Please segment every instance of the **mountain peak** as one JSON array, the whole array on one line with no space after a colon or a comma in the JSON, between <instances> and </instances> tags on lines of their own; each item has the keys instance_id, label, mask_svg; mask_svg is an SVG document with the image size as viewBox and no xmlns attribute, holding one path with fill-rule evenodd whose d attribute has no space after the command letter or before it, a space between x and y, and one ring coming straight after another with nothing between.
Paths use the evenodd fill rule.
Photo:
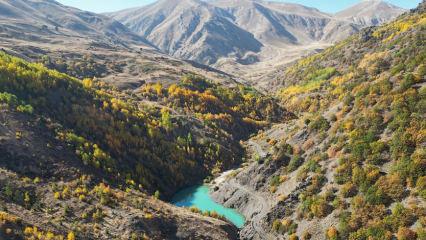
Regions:
<instances>
[{"instance_id":1,"label":"mountain peak","mask_svg":"<svg viewBox=\"0 0 426 240\"><path fill-rule=\"evenodd\" d=\"M173 56L216 66L222 66L219 60L251 64L259 62L263 59L269 59L271 48L283 49L287 51L289 46L314 44L320 42L330 43L341 40L352 33L359 31L362 27L381 24L402 13L401 9L377 0L364 1L348 10L342 12L335 16L322 12L318 9L293 3L276 2L264 0L160 0L152 4L141 8L129 9L107 15L121 22L138 34L146 38L162 51Z\"/></svg>"},{"instance_id":2,"label":"mountain peak","mask_svg":"<svg viewBox=\"0 0 426 240\"><path fill-rule=\"evenodd\" d=\"M391 20L397 16L405 12L406 10L397 6L391 4L385 1L379 0L365 0L349 8L339 12L335 14L335 17L341 19L352 21L358 24L365 25L380 25Z\"/></svg>"},{"instance_id":3,"label":"mountain peak","mask_svg":"<svg viewBox=\"0 0 426 240\"><path fill-rule=\"evenodd\" d=\"M153 3L153 4L147 6L153 6L170 8L174 8L178 7L185 8L199 6L203 6L207 5L207 3L203 1L197 0L160 0L158 1Z\"/></svg>"}]
</instances>

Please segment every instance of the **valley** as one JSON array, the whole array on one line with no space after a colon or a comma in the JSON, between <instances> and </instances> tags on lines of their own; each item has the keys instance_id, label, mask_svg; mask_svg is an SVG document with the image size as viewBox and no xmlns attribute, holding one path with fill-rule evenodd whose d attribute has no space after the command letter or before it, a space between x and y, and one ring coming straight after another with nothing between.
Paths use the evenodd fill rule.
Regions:
<instances>
[{"instance_id":1,"label":"valley","mask_svg":"<svg viewBox=\"0 0 426 240\"><path fill-rule=\"evenodd\" d=\"M423 0L416 9L406 10L383 1L368 0L333 14L297 4L256 0L160 0L146 6L101 14L97 14L66 6L54 0L0 0L0 239L22 240L129 239L214 239L393 240L422 240L426 238L426 29L426 4Z\"/></svg>"},{"instance_id":2,"label":"valley","mask_svg":"<svg viewBox=\"0 0 426 240\"><path fill-rule=\"evenodd\" d=\"M131 30L150 41L162 51L176 57L191 60L205 64L240 77L245 80L251 85L265 90L270 82L275 80L284 66L301 57L318 52L347 37L365 27L378 25L388 21L403 13L402 9L382 1L370 1L358 5L334 15L321 12L316 9L296 4L255 0L210 1L188 0L162 0L148 6L140 8L134 8L113 13L106 14L127 26Z\"/></svg>"}]
</instances>

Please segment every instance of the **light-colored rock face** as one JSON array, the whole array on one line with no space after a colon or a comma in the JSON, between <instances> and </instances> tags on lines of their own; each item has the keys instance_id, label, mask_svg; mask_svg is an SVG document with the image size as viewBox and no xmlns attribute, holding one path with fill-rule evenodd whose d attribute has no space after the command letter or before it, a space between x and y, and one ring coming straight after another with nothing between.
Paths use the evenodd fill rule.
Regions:
<instances>
[{"instance_id":1,"label":"light-colored rock face","mask_svg":"<svg viewBox=\"0 0 426 240\"><path fill-rule=\"evenodd\" d=\"M350 21L358 24L365 25L379 25L384 23L403 13L405 10L380 0L365 0L360 3L340 12L335 15L337 19L342 19Z\"/></svg>"},{"instance_id":2,"label":"light-colored rock face","mask_svg":"<svg viewBox=\"0 0 426 240\"><path fill-rule=\"evenodd\" d=\"M0 0L0 48L11 54L25 59L29 61L42 61L43 57L48 56L49 60L46 64L50 67L78 78L94 77L111 84L121 89L134 90L146 83L158 82L167 85L175 83L185 74L199 74L231 87L235 84L235 78L215 69L193 62L182 61L159 51L142 36L138 35L117 21L105 16L65 6L53 0ZM79 64L81 70L75 71L75 64ZM181 5L180 1L174 1L177 4ZM173 9L178 5L174 5L169 9Z\"/></svg>"},{"instance_id":3,"label":"light-colored rock face","mask_svg":"<svg viewBox=\"0 0 426 240\"><path fill-rule=\"evenodd\" d=\"M272 2L257 0L216 0L204 2L199 0L160 0L153 4L140 8L135 8L108 14L126 25L135 32L145 37L162 50L175 56L210 64L214 63L222 57L237 56L237 58L248 52L258 53L263 45L283 46L309 44L320 41L333 42L341 39L358 30L363 26L384 22L402 13L402 9L380 1L364 2L334 16L321 12L317 9L295 4Z\"/></svg>"},{"instance_id":4,"label":"light-colored rock face","mask_svg":"<svg viewBox=\"0 0 426 240\"><path fill-rule=\"evenodd\" d=\"M255 37L265 44L279 45L286 44L302 44L321 39L322 33L321 29L330 21L330 16L322 13L315 9L296 4L281 3L277 3L261 1L244 0L240 1L230 1L218 0L210 3L222 8L232 14L235 24L247 31L253 33Z\"/></svg>"},{"instance_id":5,"label":"light-colored rock face","mask_svg":"<svg viewBox=\"0 0 426 240\"><path fill-rule=\"evenodd\" d=\"M101 15L79 10L75 8L64 6L53 0L0 0L0 21L4 30L7 29L12 31L31 32L42 34L46 36L49 35L67 34L72 36L89 37L93 37L108 36L108 41L119 41L123 43L137 43L143 45L148 45L148 42L142 37L135 34L119 22Z\"/></svg>"},{"instance_id":6,"label":"light-colored rock face","mask_svg":"<svg viewBox=\"0 0 426 240\"><path fill-rule=\"evenodd\" d=\"M265 85L272 80L277 69L290 62L309 53L315 52L341 40L367 26L376 25L390 20L402 13L402 9L380 1L365 1L335 15L324 13L316 9L296 4L258 0L160 0L150 5L106 14L122 23L141 36L145 37L161 50L170 55L210 65L256 84Z\"/></svg>"},{"instance_id":7,"label":"light-colored rock face","mask_svg":"<svg viewBox=\"0 0 426 240\"><path fill-rule=\"evenodd\" d=\"M232 15L222 9L201 1L195 0L185 0L181 1L177 0L162 0L146 7L126 10L121 12L109 14L129 27L134 31L149 40L160 49L169 54L179 57L203 63L213 64L219 58L232 53L236 55L241 55L248 51L259 52L262 45L252 34L234 24L232 20Z\"/></svg>"}]
</instances>

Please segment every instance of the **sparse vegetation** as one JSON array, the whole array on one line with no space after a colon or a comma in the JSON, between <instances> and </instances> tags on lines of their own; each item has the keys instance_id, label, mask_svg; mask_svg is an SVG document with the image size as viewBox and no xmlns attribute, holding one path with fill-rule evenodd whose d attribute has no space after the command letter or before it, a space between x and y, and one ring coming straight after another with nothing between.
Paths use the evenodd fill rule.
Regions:
<instances>
[{"instance_id":1,"label":"sparse vegetation","mask_svg":"<svg viewBox=\"0 0 426 240\"><path fill-rule=\"evenodd\" d=\"M278 93L285 107L297 113L303 122L285 138L302 145L303 155L306 161L297 173L297 181L303 181L322 174L332 174L333 178L314 178L304 192L299 195L297 218L324 218L334 211L339 214L340 222L338 226L325 229L326 239L392 239L393 235L400 239L414 239L423 233L412 228L415 221L425 214L414 210L406 204L398 204L405 199L424 201L424 178L426 174L424 149L426 122L424 118L425 80L424 62L426 58L426 52L422 45L425 40L424 32L426 27L424 12L420 11L403 15L394 22L373 30L371 38L362 38L368 31L350 38L316 55L303 59L286 70L283 82L284 88ZM304 161L296 161L293 155L289 165L299 167ZM333 185L333 180L339 185L336 191L328 191L325 187ZM326 157L318 157L320 152L327 152ZM275 221L275 228L280 225ZM287 168L293 171L296 167ZM295 83L294 87L288 83ZM387 207L393 211L386 211ZM288 211L282 215L289 215Z\"/></svg>"}]
</instances>

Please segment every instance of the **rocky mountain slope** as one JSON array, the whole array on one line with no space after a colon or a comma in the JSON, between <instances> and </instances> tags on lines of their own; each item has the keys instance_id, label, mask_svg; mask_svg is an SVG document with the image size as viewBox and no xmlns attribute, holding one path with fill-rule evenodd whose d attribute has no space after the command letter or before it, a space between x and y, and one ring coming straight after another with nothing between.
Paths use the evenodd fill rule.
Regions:
<instances>
[{"instance_id":1,"label":"rocky mountain slope","mask_svg":"<svg viewBox=\"0 0 426 240\"><path fill-rule=\"evenodd\" d=\"M171 1L162 0L144 7L136 8L105 14L119 21L141 36L145 37L161 50L170 55L211 65L217 68L233 74L255 83L262 78L270 80L276 67L290 62L306 54L323 49L333 43L343 39L365 27L382 23L388 21L401 14L403 10L387 3L374 1L364 2L334 16L329 14L323 13L316 9L294 4L263 1L258 0L224 1L219 0L206 2L199 0ZM261 82L267 86L266 81Z\"/></svg>"},{"instance_id":2,"label":"rocky mountain slope","mask_svg":"<svg viewBox=\"0 0 426 240\"><path fill-rule=\"evenodd\" d=\"M252 34L242 29L233 23L231 19L232 17L228 12L204 2L196 0L160 0L146 7L134 9L125 10L115 13L107 14L110 16L120 20L135 32L147 38L156 46L160 49L169 54L177 57L192 60L206 64L213 64L221 57L229 55L231 53L241 57L247 52L259 52L262 45Z\"/></svg>"},{"instance_id":3,"label":"rocky mountain slope","mask_svg":"<svg viewBox=\"0 0 426 240\"><path fill-rule=\"evenodd\" d=\"M274 122L293 117L273 99L237 82L223 73L199 64L192 64L169 57L140 42L123 38L109 38L107 32L87 22L95 33L86 35L75 30L42 25L48 17L48 7L59 16L75 19L82 15L96 15L65 7L53 1L2 1L2 21L7 22L1 33L0 74L0 99L2 108L1 167L2 175L0 237L26 239L31 237L59 239L69 233L77 239L189 239L235 239L237 229L225 222L173 207L152 197L167 199L180 188L200 182L240 162L243 154L239 141ZM21 9L22 17L34 15L34 20L5 17ZM34 6L42 6L43 12L36 10ZM213 216L218 217L216 213L204 213ZM19 28L20 34L11 30ZM27 153L21 150L30 147Z\"/></svg>"},{"instance_id":4,"label":"rocky mountain slope","mask_svg":"<svg viewBox=\"0 0 426 240\"><path fill-rule=\"evenodd\" d=\"M290 67L277 72L279 93L274 96L265 95L246 85L238 83L231 75L197 63L179 60L161 53L148 42L150 36L135 35L125 26L109 18L67 7L52 0L2 0L0 4L0 94L0 239L237 239L334 239L412 239L425 237L425 111L425 4L387 25L368 29L316 55L303 59ZM258 62L270 63L285 51L293 58L323 48L325 39L358 31L359 24L298 5L251 1L185 1L161 1L147 7L148 25L139 26L151 33L165 31L180 39L186 39L187 35L176 35L173 31L189 27L208 34L208 44L223 42L219 50L236 50L238 62L223 58L215 64L231 68L241 66L247 71ZM212 195L216 200L243 213L248 222L240 232L215 213L201 213L173 207L159 199L167 200L180 188L208 180L250 158L240 168L223 176L215 185ZM314 27L310 33L290 27L294 25ZM234 40L223 39L227 30L232 30ZM308 44L308 48L292 41L292 36ZM197 46L198 33L189 42ZM163 46L181 47L177 41ZM250 48L260 43L259 53ZM249 45L241 47L240 40L246 40ZM270 32L261 29L278 27ZM184 17L176 9L188 13ZM183 25L173 26L179 19Z\"/></svg>"},{"instance_id":5,"label":"rocky mountain slope","mask_svg":"<svg viewBox=\"0 0 426 240\"><path fill-rule=\"evenodd\" d=\"M367 29L319 54L302 59L287 69L281 78L282 86L277 96L282 100L285 107L297 114L298 118L284 124L279 124L251 139L246 143L253 159L228 175L226 180L216 185L212 194L217 201L236 208L245 215L248 221L240 234L242 239L424 239L426 224L426 147L425 129L426 73L425 63L426 53L426 4L424 1L418 8L381 27Z\"/></svg>"},{"instance_id":6,"label":"rocky mountain slope","mask_svg":"<svg viewBox=\"0 0 426 240\"><path fill-rule=\"evenodd\" d=\"M120 88L133 91L145 83L154 82L161 82L165 84L170 84L177 81L185 74L198 74L228 85L235 85L235 80L232 76L203 65L174 58L160 52L142 37L137 35L120 23L104 16L65 6L53 0L28 0L22 1L0 0L0 47L9 53L31 61L43 63L49 67L79 78L92 77L111 83Z\"/></svg>"},{"instance_id":7,"label":"rocky mountain slope","mask_svg":"<svg viewBox=\"0 0 426 240\"><path fill-rule=\"evenodd\" d=\"M357 24L369 26L369 25L374 26L380 25L387 22L394 17L403 14L404 10L388 3L378 0L372 0L368 1L363 1L358 4L335 14L336 18L342 19L353 22Z\"/></svg>"},{"instance_id":8,"label":"rocky mountain slope","mask_svg":"<svg viewBox=\"0 0 426 240\"><path fill-rule=\"evenodd\" d=\"M100 41L111 42L121 44L137 43L143 45L150 45L145 39L135 34L123 25L118 22L104 16L95 14L59 4L58 2L51 0L26 0L20 1L2 0L0 3L0 21L2 25L2 31L13 35L18 38L26 39L31 38L32 42L38 39L27 35L32 34L39 34L41 38L47 35L65 35L84 38L96 38Z\"/></svg>"},{"instance_id":9,"label":"rocky mountain slope","mask_svg":"<svg viewBox=\"0 0 426 240\"><path fill-rule=\"evenodd\" d=\"M0 239L139 239L170 239L175 238L236 239L234 227L228 223L189 212L164 203L148 195L131 182L124 185L108 180L108 176L99 168L86 165L70 144L63 141L55 130L61 125L44 115L39 115L13 95L2 92L0 96L0 214ZM104 154L94 152L95 155Z\"/></svg>"},{"instance_id":10,"label":"rocky mountain slope","mask_svg":"<svg viewBox=\"0 0 426 240\"><path fill-rule=\"evenodd\" d=\"M181 187L198 182L217 171L228 168L239 161L241 152L236 135L242 136L256 130L256 120L250 120L250 115L240 115L245 111L256 115L250 108L241 104L234 106L235 112L219 106L225 106L217 93L222 89L202 79L188 77L183 80L187 87L174 85L167 93L153 85L152 90L176 104L153 108L146 102L138 102L136 98L123 98L123 93L114 90L103 83L87 79L82 81L46 68L39 64L32 64L0 52L0 101L1 105L0 150L0 212L0 234L8 239L27 239L34 235L38 239L59 239L68 234L75 235L77 239L191 239L195 238L216 239L235 239L237 230L223 220L216 220L173 207L157 199L166 199ZM190 108L182 117L178 117L179 104L173 100L180 99L197 109L197 116L190 117ZM226 93L234 96L232 101L237 102L238 94L228 89ZM190 91L195 87L205 87L200 93ZM257 103L272 104L260 99L252 99ZM190 95L193 101L185 100L186 95ZM157 200L147 195L153 194Z\"/></svg>"}]
</instances>

